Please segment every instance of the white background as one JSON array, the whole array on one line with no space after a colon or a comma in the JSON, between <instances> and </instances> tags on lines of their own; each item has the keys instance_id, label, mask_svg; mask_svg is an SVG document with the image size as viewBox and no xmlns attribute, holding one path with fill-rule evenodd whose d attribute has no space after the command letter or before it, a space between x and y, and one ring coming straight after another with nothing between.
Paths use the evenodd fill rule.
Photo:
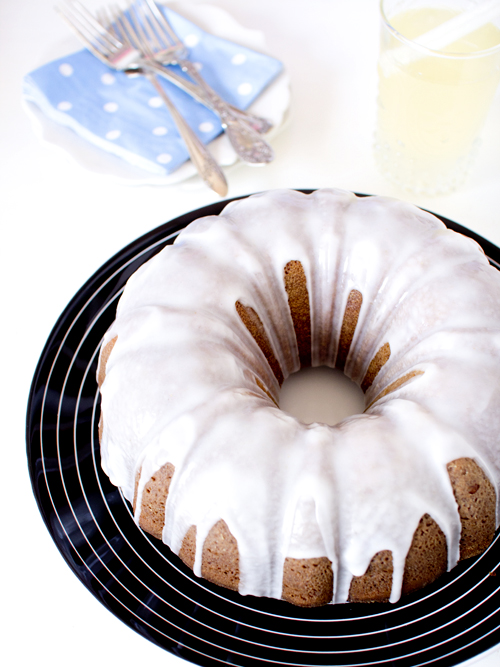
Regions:
<instances>
[{"instance_id":1,"label":"white background","mask_svg":"<svg viewBox=\"0 0 500 667\"><path fill-rule=\"evenodd\" d=\"M67 43L71 51L80 47L53 9L53 0L0 0L1 161L0 166L2 325L2 460L0 489L2 505L2 635L0 659L8 667L20 665L137 665L141 661L172 667L187 664L145 641L104 609L81 584L65 564L42 522L30 487L25 454L25 415L30 383L40 353L56 319L81 285L112 255L145 232L185 212L218 200L212 191L192 183L172 187L130 186L84 170L67 155L39 141L21 104L22 76L50 58L56 44ZM292 83L292 104L289 122L273 143L277 156L274 163L262 169L239 165L227 171L230 197L277 187L308 188L331 186L404 198L453 219L500 245L499 185L500 181L500 99L498 94L485 129L483 145L474 171L460 193L434 198L417 197L395 188L375 171L371 150L376 98L376 60L378 45L378 0L211 0L212 4L228 10L241 25L265 32L268 52L283 61ZM499 647L480 662L483 667L500 667Z\"/></svg>"}]
</instances>

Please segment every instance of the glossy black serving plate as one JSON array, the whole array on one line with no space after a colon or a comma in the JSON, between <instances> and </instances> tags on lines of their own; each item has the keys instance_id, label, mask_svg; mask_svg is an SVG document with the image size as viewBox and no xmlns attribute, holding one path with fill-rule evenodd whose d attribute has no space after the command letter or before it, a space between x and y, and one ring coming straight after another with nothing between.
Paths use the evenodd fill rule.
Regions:
<instances>
[{"instance_id":1,"label":"glossy black serving plate","mask_svg":"<svg viewBox=\"0 0 500 667\"><path fill-rule=\"evenodd\" d=\"M117 301L129 276L143 263L176 238L180 230L197 217L219 213L228 201L223 201L183 215L146 234L111 258L78 292L58 320L41 355L32 383L27 414L27 455L34 493L48 530L71 569L100 602L136 632L179 657L201 665L234 664L388 666L455 665L482 652L500 642L500 535L481 557L461 564L436 584L395 604L340 605L304 610L276 600L245 597L226 591L195 577L168 548L136 527L129 505L101 470L97 431L99 400L95 375L100 340L114 319ZM447 226L474 239L482 246L493 265L500 270L500 249L454 222L441 218Z\"/></svg>"}]
</instances>

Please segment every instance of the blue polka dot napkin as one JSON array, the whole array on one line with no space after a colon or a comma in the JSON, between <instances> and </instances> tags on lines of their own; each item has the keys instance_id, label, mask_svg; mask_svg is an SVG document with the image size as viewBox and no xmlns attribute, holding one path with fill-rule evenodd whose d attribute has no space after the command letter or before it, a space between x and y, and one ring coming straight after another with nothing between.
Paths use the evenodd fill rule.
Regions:
<instances>
[{"instance_id":1,"label":"blue polka dot napkin","mask_svg":"<svg viewBox=\"0 0 500 667\"><path fill-rule=\"evenodd\" d=\"M24 78L23 93L25 99L36 104L46 116L63 125L70 127L79 135L100 148L122 158L131 164L153 173L163 175L172 173L189 158L186 148L166 108L151 83L143 77L131 78L106 66L87 50L84 49L39 67ZM189 59L197 63L204 78L225 100L245 110L280 73L283 67L281 61L206 32L169 8L160 6L180 39L189 47ZM168 95L204 143L208 143L222 132L218 116L171 83L159 78Z\"/></svg>"}]
</instances>

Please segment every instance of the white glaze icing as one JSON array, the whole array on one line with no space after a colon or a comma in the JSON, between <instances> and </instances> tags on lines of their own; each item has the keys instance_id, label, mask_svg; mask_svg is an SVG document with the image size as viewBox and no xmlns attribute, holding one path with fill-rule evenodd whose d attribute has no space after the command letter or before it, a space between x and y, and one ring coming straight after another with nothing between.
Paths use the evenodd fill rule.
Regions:
<instances>
[{"instance_id":1,"label":"white glaze icing","mask_svg":"<svg viewBox=\"0 0 500 667\"><path fill-rule=\"evenodd\" d=\"M287 190L273 191L228 204L221 215L195 221L170 245L139 269L129 280L103 344L119 336L106 366L106 379L101 389L103 414L102 467L132 503L136 471L141 469L136 520L145 483L168 461L176 466L165 509L164 541L177 554L188 527L197 525L196 575L201 573L201 547L211 527L222 517L239 544L240 593L281 598L283 559L329 556L334 572L334 602L346 601L352 576L363 574L375 552L391 549L394 563L392 602L399 598L406 554L421 516L428 512L440 526L447 538L449 569L456 564L459 554L460 521L446 468L447 462L465 456L477 460L498 491L500 478L500 273L491 267L475 241L446 229L437 218L403 202L381 197L360 198L341 190L325 189L309 195ZM304 267L310 296L313 365L334 365L347 297L353 288L363 293L363 302L344 372L359 385L376 351L388 341L392 354L365 395L367 407L392 382L412 371L422 372L360 414L333 426L302 423L277 408L255 382L256 376L279 401L279 386L262 353L235 311L236 300L258 312L285 377L299 369L297 347L283 280L283 267L291 260L299 260Z\"/></svg>"}]
</instances>

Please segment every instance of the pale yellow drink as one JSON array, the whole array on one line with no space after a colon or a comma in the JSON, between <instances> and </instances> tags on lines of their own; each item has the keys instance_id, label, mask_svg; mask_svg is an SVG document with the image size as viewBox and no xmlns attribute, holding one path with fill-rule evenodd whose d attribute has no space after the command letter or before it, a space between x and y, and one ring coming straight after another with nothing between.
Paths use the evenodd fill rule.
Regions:
<instances>
[{"instance_id":1,"label":"pale yellow drink","mask_svg":"<svg viewBox=\"0 0 500 667\"><path fill-rule=\"evenodd\" d=\"M391 30L386 25L382 35L379 75L378 124L375 151L378 163L384 173L402 186L415 191L435 194L453 190L462 182L474 153L480 131L483 125L500 80L500 29L490 22L443 49L438 53L412 46L408 40L413 40L458 14L452 10L420 7L407 10L390 17Z\"/></svg>"}]
</instances>

